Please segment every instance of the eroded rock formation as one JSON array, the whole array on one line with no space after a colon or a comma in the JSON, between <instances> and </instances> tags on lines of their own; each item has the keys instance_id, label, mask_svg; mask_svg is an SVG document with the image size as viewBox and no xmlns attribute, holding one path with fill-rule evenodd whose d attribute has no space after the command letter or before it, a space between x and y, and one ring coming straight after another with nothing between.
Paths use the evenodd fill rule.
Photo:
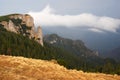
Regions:
<instances>
[{"instance_id":1,"label":"eroded rock formation","mask_svg":"<svg viewBox=\"0 0 120 80\"><path fill-rule=\"evenodd\" d=\"M23 34L21 35L26 36L30 38L30 39L34 39L40 44L43 46L43 42L42 38L43 40L42 36L43 38L42 34L42 30L39 25L39 28L38 26L37 33L35 30L34 21L32 17L30 15L26 14L25 15L21 14L14 14L10 15L4 16L1 18L6 18L1 21L0 20L0 24L2 24L6 30L17 33L18 34Z\"/></svg>"}]
</instances>

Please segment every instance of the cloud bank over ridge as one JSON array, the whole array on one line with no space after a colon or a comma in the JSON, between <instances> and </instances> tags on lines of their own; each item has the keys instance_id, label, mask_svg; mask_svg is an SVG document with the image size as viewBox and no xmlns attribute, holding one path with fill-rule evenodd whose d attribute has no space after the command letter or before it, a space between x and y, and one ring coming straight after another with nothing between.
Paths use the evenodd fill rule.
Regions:
<instances>
[{"instance_id":1,"label":"cloud bank over ridge","mask_svg":"<svg viewBox=\"0 0 120 80\"><path fill-rule=\"evenodd\" d=\"M88 27L89 29L90 30L96 32L100 32L100 33L104 31L116 32L116 30L120 28L120 19L117 19L109 17L104 16L100 17L89 13L84 13L76 15L64 15L56 14L54 9L52 9L48 4L42 11L38 12L31 12L27 13L29 14L34 18L36 26L37 25L41 25L43 27L47 26L48 27L55 27L59 26L72 27Z\"/></svg>"}]
</instances>

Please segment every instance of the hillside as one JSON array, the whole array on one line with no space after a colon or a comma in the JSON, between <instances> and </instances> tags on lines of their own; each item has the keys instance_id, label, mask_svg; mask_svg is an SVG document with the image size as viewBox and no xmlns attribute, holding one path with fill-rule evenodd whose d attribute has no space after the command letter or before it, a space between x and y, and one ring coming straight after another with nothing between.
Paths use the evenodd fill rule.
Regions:
<instances>
[{"instance_id":1,"label":"hillside","mask_svg":"<svg viewBox=\"0 0 120 80\"><path fill-rule=\"evenodd\" d=\"M15 57L0 55L0 80L9 80L7 79L12 80L120 80L120 76L116 75L110 75L98 73L86 73L81 71L73 70L69 70L64 67L59 65L53 61L38 60L26 58L20 57Z\"/></svg>"},{"instance_id":2,"label":"hillside","mask_svg":"<svg viewBox=\"0 0 120 80\"><path fill-rule=\"evenodd\" d=\"M22 56L30 58L45 59L45 60L56 59L60 64L65 65L67 66L65 67L74 68L75 68L76 65L74 64L78 64L79 60L77 60L77 58L73 55L61 49L54 47L47 45L49 44L44 43L44 47L40 45L40 44L35 41L28 38L29 37L22 36L22 35L11 32L8 31L1 26L0 27L0 45L1 43L0 48L0 54L8 55L17 56Z\"/></svg>"}]
</instances>

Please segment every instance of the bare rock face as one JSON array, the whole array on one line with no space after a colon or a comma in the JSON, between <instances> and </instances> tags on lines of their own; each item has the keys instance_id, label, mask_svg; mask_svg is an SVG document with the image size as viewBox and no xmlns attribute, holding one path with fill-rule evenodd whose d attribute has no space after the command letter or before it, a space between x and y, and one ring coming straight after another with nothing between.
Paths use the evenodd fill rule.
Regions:
<instances>
[{"instance_id":1,"label":"bare rock face","mask_svg":"<svg viewBox=\"0 0 120 80\"><path fill-rule=\"evenodd\" d=\"M43 41L42 30L40 26L37 28L36 37L36 39L38 43L40 43L43 47Z\"/></svg>"},{"instance_id":2,"label":"bare rock face","mask_svg":"<svg viewBox=\"0 0 120 80\"><path fill-rule=\"evenodd\" d=\"M8 30L12 31L13 32L17 33L16 29L15 28L14 24L10 19L8 25Z\"/></svg>"},{"instance_id":3,"label":"bare rock face","mask_svg":"<svg viewBox=\"0 0 120 80\"><path fill-rule=\"evenodd\" d=\"M35 41L36 41L43 46L43 42L42 38L43 40L42 36L43 38L42 34L42 30L39 26L37 32L35 32L34 20L33 19L30 15L26 14L25 15L21 14L11 14L13 15L8 15L4 17L7 18L2 21L0 21L0 24L2 24L6 30L19 34L23 34L21 35L26 36L30 38L31 39L35 39Z\"/></svg>"},{"instance_id":4,"label":"bare rock face","mask_svg":"<svg viewBox=\"0 0 120 80\"><path fill-rule=\"evenodd\" d=\"M24 15L20 14L18 15L19 14L10 16L10 18L17 19L21 19L22 20L22 24L26 24L26 26L31 27L33 28L31 29L34 29L33 25L34 27L34 21L32 17L30 15L26 14Z\"/></svg>"}]
</instances>

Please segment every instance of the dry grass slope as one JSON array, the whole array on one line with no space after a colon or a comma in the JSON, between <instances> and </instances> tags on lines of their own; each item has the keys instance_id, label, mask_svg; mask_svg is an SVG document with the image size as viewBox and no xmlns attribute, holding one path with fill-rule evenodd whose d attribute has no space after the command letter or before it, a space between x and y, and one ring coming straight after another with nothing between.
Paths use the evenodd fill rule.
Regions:
<instances>
[{"instance_id":1,"label":"dry grass slope","mask_svg":"<svg viewBox=\"0 0 120 80\"><path fill-rule=\"evenodd\" d=\"M50 61L40 60L31 59L20 57L16 57L0 55L0 80L120 80L120 76L116 75L110 75L98 73L86 73L81 71L73 70L68 70L62 66L59 65L55 63Z\"/></svg>"}]
</instances>

